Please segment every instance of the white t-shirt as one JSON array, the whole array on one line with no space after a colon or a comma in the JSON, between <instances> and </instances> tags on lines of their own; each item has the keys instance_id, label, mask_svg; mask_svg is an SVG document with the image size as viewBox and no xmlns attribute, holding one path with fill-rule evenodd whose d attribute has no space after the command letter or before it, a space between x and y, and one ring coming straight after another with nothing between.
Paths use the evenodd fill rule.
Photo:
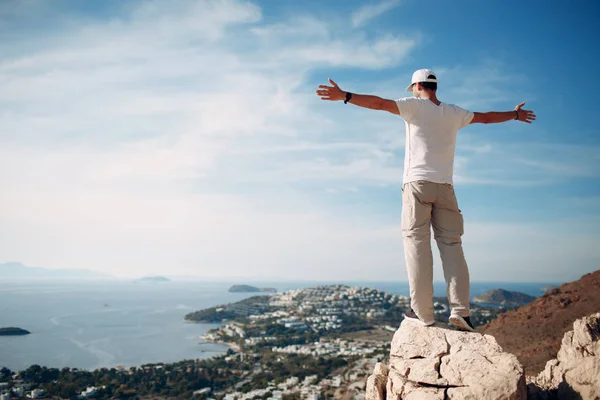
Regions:
<instances>
[{"instance_id":1,"label":"white t-shirt","mask_svg":"<svg viewBox=\"0 0 600 400\"><path fill-rule=\"evenodd\" d=\"M453 169L457 131L472 122L475 113L463 109L455 105L442 103L438 106L428 99L409 97L396 100L400 116L405 120L406 128L405 160L403 182L406 183L419 180L424 180L439 183L453 183Z\"/></svg>"}]
</instances>

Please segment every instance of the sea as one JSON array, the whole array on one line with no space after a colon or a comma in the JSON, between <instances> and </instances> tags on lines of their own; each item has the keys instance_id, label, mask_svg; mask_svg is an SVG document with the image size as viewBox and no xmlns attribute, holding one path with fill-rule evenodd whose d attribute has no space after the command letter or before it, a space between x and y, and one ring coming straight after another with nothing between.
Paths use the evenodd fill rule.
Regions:
<instances>
[{"instance_id":1,"label":"sea","mask_svg":"<svg viewBox=\"0 0 600 400\"><path fill-rule=\"evenodd\" d=\"M166 363L192 359L202 359L224 354L228 349L225 345L205 342L200 337L218 324L184 322L184 316L189 312L238 301L257 293L231 293L227 290L234 284L248 284L258 287L274 287L278 292L321 285L338 284L373 288L399 295L409 295L408 282L320 282L314 281L292 282L209 282L188 280L160 282L133 280L47 280L0 280L0 327L17 327L28 330L32 334L21 336L0 336L0 368L6 367L14 371L23 370L34 364L56 368L68 367L89 370L106 367L129 367L158 362ZM534 283L471 282L471 293L473 297L495 288L521 292L534 296L542 296L544 287L560 285L552 282ZM445 283L434 283L434 296L445 296Z\"/></svg>"}]
</instances>

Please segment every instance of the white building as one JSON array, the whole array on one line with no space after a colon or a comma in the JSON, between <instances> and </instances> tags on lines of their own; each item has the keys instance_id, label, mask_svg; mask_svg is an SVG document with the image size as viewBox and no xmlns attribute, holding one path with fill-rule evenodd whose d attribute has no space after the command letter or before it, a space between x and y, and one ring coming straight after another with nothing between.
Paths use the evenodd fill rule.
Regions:
<instances>
[{"instance_id":1,"label":"white building","mask_svg":"<svg viewBox=\"0 0 600 400\"><path fill-rule=\"evenodd\" d=\"M28 397L35 399L38 398L43 398L44 396L44 391L41 389L34 389L30 394Z\"/></svg>"},{"instance_id":2,"label":"white building","mask_svg":"<svg viewBox=\"0 0 600 400\"><path fill-rule=\"evenodd\" d=\"M336 376L332 378L331 382L331 386L334 387L340 387L342 383L342 377L340 376Z\"/></svg>"},{"instance_id":3,"label":"white building","mask_svg":"<svg viewBox=\"0 0 600 400\"><path fill-rule=\"evenodd\" d=\"M200 389L193 392L194 397L196 395L208 394L209 392L210 394L211 388L207 387L206 388Z\"/></svg>"},{"instance_id":4,"label":"white building","mask_svg":"<svg viewBox=\"0 0 600 400\"><path fill-rule=\"evenodd\" d=\"M81 392L81 396L85 398L87 398L95 396L97 391L96 387L88 387L86 390Z\"/></svg>"}]
</instances>

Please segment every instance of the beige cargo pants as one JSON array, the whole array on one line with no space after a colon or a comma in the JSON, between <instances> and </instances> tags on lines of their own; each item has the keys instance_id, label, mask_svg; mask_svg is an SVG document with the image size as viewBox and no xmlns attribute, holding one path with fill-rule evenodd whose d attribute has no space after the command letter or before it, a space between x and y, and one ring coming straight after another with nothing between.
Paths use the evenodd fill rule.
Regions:
<instances>
[{"instance_id":1,"label":"beige cargo pants","mask_svg":"<svg viewBox=\"0 0 600 400\"><path fill-rule=\"evenodd\" d=\"M451 185L422 181L415 181L403 184L403 203L401 224L403 235L404 251L410 289L411 305L414 311L422 321L429 323L434 320L433 299L433 259L431 247L431 226L440 252L447 289L447 295L452 313L464 317L469 316L470 279L467 265L462 248L463 218L458 206L454 190Z\"/></svg>"}]
</instances>

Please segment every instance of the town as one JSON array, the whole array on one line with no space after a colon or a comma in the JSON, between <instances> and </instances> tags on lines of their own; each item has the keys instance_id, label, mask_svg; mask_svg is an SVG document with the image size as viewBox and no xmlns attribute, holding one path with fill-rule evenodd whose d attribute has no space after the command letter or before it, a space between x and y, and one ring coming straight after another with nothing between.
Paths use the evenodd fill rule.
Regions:
<instances>
[{"instance_id":1,"label":"town","mask_svg":"<svg viewBox=\"0 0 600 400\"><path fill-rule=\"evenodd\" d=\"M230 348L224 355L202 360L188 360L167 364L152 364L128 368L104 368L92 371L65 368L61 369L32 366L25 371L13 372L4 367L0 372L0 400L19 398L109 399L116 398L149 399L186 398L229 400L254 399L290 399L362 398L368 376L376 363L387 359L393 334L397 329L410 302L408 297L395 295L371 288L330 285L255 296L235 303L216 306L184 315L187 322L218 322L221 326L199 337L199 344L210 342L227 344ZM472 319L480 325L496 317L503 309L472 306ZM445 325L449 314L447 299L437 297L434 304L436 320Z\"/></svg>"}]
</instances>

